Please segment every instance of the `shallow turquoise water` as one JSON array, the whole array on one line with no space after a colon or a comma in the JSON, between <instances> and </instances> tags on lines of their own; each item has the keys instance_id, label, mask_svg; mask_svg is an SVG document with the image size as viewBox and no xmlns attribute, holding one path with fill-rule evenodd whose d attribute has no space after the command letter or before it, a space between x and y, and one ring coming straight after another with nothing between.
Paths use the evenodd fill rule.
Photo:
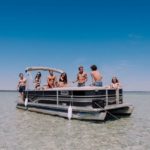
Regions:
<instances>
[{"instance_id":1,"label":"shallow turquoise water","mask_svg":"<svg viewBox=\"0 0 150 150\"><path fill-rule=\"evenodd\" d=\"M124 93L124 100L134 105L135 109L131 117L118 119L120 120L102 122L100 123L90 122L75 120L68 121L67 119L40 114L16 109L16 104L18 97L18 93L12 92L0 92L0 150L142 150L140 149L149 150L150 148L150 93L143 93L139 92L133 93Z\"/></svg>"}]
</instances>

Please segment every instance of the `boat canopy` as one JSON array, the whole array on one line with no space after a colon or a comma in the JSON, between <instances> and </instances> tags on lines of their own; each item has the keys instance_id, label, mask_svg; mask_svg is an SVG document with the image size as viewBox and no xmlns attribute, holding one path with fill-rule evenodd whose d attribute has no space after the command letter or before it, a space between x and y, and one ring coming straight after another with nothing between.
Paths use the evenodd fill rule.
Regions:
<instances>
[{"instance_id":1,"label":"boat canopy","mask_svg":"<svg viewBox=\"0 0 150 150\"><path fill-rule=\"evenodd\" d=\"M59 69L46 67L27 67L25 71L25 72L36 71L52 71L58 73L64 73L64 71Z\"/></svg>"}]
</instances>

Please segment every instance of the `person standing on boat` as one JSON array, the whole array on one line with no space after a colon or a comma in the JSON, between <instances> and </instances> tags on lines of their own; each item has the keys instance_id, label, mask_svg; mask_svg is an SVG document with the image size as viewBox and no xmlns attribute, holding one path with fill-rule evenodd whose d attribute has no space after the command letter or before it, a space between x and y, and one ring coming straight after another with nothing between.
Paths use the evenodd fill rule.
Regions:
<instances>
[{"instance_id":1,"label":"person standing on boat","mask_svg":"<svg viewBox=\"0 0 150 150\"><path fill-rule=\"evenodd\" d=\"M26 90L26 81L27 83L26 77L25 79L23 73L20 73L19 76L18 89L19 92L22 99L23 99L25 88Z\"/></svg>"},{"instance_id":2,"label":"person standing on boat","mask_svg":"<svg viewBox=\"0 0 150 150\"><path fill-rule=\"evenodd\" d=\"M35 89L39 90L40 89L41 79L41 72L38 72L35 77L34 84L35 82Z\"/></svg>"},{"instance_id":3,"label":"person standing on boat","mask_svg":"<svg viewBox=\"0 0 150 150\"><path fill-rule=\"evenodd\" d=\"M49 71L49 75L47 79L48 88L54 88L56 85L56 77L53 73L53 71Z\"/></svg>"},{"instance_id":4,"label":"person standing on boat","mask_svg":"<svg viewBox=\"0 0 150 150\"><path fill-rule=\"evenodd\" d=\"M77 80L72 83L78 82L78 87L82 87L85 86L85 82L86 84L88 77L87 79L87 74L88 73L84 72L84 68L85 67L81 66L77 69L79 69L79 73L77 75Z\"/></svg>"},{"instance_id":5,"label":"person standing on boat","mask_svg":"<svg viewBox=\"0 0 150 150\"><path fill-rule=\"evenodd\" d=\"M102 86L102 78L103 78L101 74L98 70L96 65L92 65L91 68L92 72L91 70L92 84L94 86Z\"/></svg>"}]
</instances>

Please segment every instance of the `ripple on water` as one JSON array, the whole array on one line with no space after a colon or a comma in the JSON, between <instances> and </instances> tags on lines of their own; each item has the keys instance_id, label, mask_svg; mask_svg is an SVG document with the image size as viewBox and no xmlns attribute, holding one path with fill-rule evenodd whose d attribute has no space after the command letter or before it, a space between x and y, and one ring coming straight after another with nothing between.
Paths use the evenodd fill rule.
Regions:
<instances>
[{"instance_id":1,"label":"ripple on water","mask_svg":"<svg viewBox=\"0 0 150 150\"><path fill-rule=\"evenodd\" d=\"M0 150L49 150L92 150L90 149L99 150L133 150L150 149L150 145L149 141L150 137L150 117L149 115L150 111L149 107L150 103L150 94L144 95L129 94L125 94L125 99L131 103L135 106L135 110L131 117L127 118L122 118L118 120L112 121L108 121L99 123L82 121L74 120L68 121L67 119L40 114L21 110L15 108L16 103L17 95L16 93L0 93L0 130L1 128L0 137Z\"/></svg>"}]
</instances>

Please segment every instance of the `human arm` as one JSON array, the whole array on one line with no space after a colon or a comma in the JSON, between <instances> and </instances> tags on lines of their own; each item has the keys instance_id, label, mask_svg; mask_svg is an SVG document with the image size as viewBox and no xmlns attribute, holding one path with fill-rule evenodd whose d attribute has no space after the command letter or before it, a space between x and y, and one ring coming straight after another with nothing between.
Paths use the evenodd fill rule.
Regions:
<instances>
[{"instance_id":1,"label":"human arm","mask_svg":"<svg viewBox=\"0 0 150 150\"><path fill-rule=\"evenodd\" d=\"M72 83L75 83L79 81L79 75L77 73L77 78L74 82L73 80Z\"/></svg>"},{"instance_id":2,"label":"human arm","mask_svg":"<svg viewBox=\"0 0 150 150\"><path fill-rule=\"evenodd\" d=\"M88 77L86 72L85 74L84 77L85 78L85 82L89 81L88 80Z\"/></svg>"},{"instance_id":3,"label":"human arm","mask_svg":"<svg viewBox=\"0 0 150 150\"><path fill-rule=\"evenodd\" d=\"M91 72L92 84L94 83L94 77L92 72Z\"/></svg>"},{"instance_id":4,"label":"human arm","mask_svg":"<svg viewBox=\"0 0 150 150\"><path fill-rule=\"evenodd\" d=\"M49 85L49 75L47 78L47 85Z\"/></svg>"}]
</instances>

